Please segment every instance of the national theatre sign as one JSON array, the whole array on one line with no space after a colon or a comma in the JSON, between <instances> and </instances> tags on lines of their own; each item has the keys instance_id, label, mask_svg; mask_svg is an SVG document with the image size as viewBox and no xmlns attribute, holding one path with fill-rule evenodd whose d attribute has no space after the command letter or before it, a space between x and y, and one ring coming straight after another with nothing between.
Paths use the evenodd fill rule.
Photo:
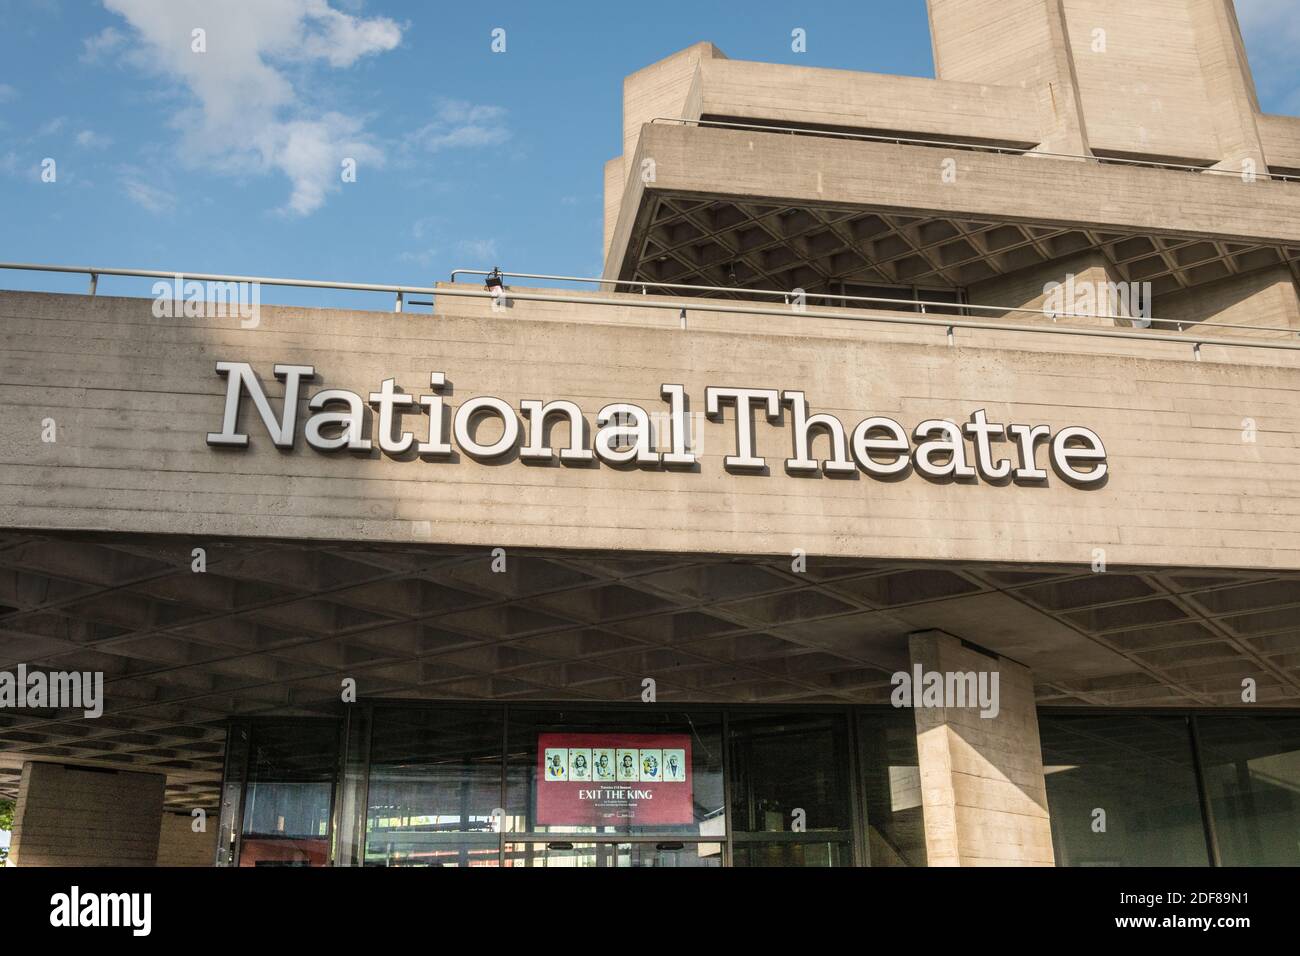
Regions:
<instances>
[{"instance_id":1,"label":"national theatre sign","mask_svg":"<svg viewBox=\"0 0 1300 956\"><path fill-rule=\"evenodd\" d=\"M478 461L558 462L576 466L600 462L634 467L695 470L699 461L690 441L689 398L683 385L663 384L659 391L665 407L652 413L640 405L621 401L604 405L595 414L596 431L592 437L584 413L572 400L525 399L516 408L498 397L470 397L453 409L444 405L445 373L430 373L431 394L415 395L399 391L391 377L366 396L341 388L321 388L309 396L303 434L309 447L324 452L381 453L436 461L452 459L457 450ZM1104 483L1109 468L1100 436L1077 424L1053 432L1048 425L989 422L985 409L976 410L961 424L945 419L926 419L910 429L887 417L869 415L850 427L832 414L811 412L804 391L710 385L704 390L705 418L722 423L727 407L733 411L734 441L723 461L726 471L767 474L767 460L756 452L755 432L761 420L785 428L787 411L792 451L782 464L790 475L852 476L860 471L881 480L898 479L914 471L929 479L1030 484L1047 482L1048 472L1039 461L1039 445L1047 446L1047 463L1061 480L1082 488ZM241 400L247 395L273 445L285 450L294 448L302 386L316 377L312 365L275 364L273 374L284 383L284 400L278 415L250 363L218 361L215 370L228 381L221 430L206 435L212 447L248 448L250 435L238 429ZM568 441L557 449L549 445L547 428L554 420L568 423ZM490 441L479 441L479 426L490 417L499 422ZM813 439L820 434L829 438L827 459L813 455ZM421 416L419 434L406 428L407 416ZM666 419L667 428L655 428L655 417Z\"/></svg>"}]
</instances>

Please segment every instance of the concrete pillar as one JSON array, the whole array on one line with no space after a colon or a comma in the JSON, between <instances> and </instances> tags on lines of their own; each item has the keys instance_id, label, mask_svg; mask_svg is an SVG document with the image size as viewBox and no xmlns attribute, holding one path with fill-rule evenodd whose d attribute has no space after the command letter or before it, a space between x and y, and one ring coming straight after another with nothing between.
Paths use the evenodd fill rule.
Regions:
<instances>
[{"instance_id":1,"label":"concrete pillar","mask_svg":"<svg viewBox=\"0 0 1300 956\"><path fill-rule=\"evenodd\" d=\"M621 210L622 197L632 175L640 175L640 169L633 167L642 126L656 118L679 118L698 119L698 109L693 111L687 106L701 59L726 59L725 55L710 42L704 40L625 77L623 87L623 154L606 162L604 170L604 256L607 260ZM618 274L617 264L606 263L606 274Z\"/></svg>"},{"instance_id":2,"label":"concrete pillar","mask_svg":"<svg viewBox=\"0 0 1300 956\"><path fill-rule=\"evenodd\" d=\"M206 832L195 832L193 828L194 819L189 812L175 813L170 812L162 814L157 860L157 865L161 867L210 867L215 865L218 824L216 813L210 814L207 823Z\"/></svg>"},{"instance_id":3,"label":"concrete pillar","mask_svg":"<svg viewBox=\"0 0 1300 956\"><path fill-rule=\"evenodd\" d=\"M1207 99L1206 108L1220 144L1218 168L1241 170L1247 160L1254 164L1254 169L1261 174L1268 172L1257 121L1259 104L1232 0L1189 0L1189 10L1195 31L1197 50L1204 76Z\"/></svg>"},{"instance_id":4,"label":"concrete pillar","mask_svg":"<svg viewBox=\"0 0 1300 956\"><path fill-rule=\"evenodd\" d=\"M602 258L607 259L620 212L622 196L626 183L623 166L623 158L621 155L606 162L604 169L604 206Z\"/></svg>"},{"instance_id":5,"label":"concrete pillar","mask_svg":"<svg viewBox=\"0 0 1300 956\"><path fill-rule=\"evenodd\" d=\"M635 171L628 168L635 156L642 126L656 118L699 118L683 116L700 59L726 59L725 55L709 41L697 43L627 76L623 85L623 150L625 182Z\"/></svg>"},{"instance_id":6,"label":"concrete pillar","mask_svg":"<svg viewBox=\"0 0 1300 956\"><path fill-rule=\"evenodd\" d=\"M14 866L154 866L157 859L165 784L163 775L61 765L56 763L28 762L23 766L12 831L10 861Z\"/></svg>"},{"instance_id":7,"label":"concrete pillar","mask_svg":"<svg viewBox=\"0 0 1300 956\"><path fill-rule=\"evenodd\" d=\"M909 643L914 673L918 664L924 673L998 673L997 716L981 718L978 706L922 706L914 707L928 864L932 866L1052 866L1054 861L1031 671L1015 662L976 651L944 632L930 631L912 634Z\"/></svg>"}]
</instances>

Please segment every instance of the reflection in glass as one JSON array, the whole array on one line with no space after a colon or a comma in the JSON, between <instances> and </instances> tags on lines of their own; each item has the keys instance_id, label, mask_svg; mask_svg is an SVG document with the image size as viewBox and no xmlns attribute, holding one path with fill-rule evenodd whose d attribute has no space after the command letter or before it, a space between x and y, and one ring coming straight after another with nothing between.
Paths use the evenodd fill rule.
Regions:
<instances>
[{"instance_id":1,"label":"reflection in glass","mask_svg":"<svg viewBox=\"0 0 1300 956\"><path fill-rule=\"evenodd\" d=\"M1209 862L1187 721L1183 716L1099 716L1039 715L1040 733L1055 857L1058 866L1118 866L1123 865L1206 866Z\"/></svg>"},{"instance_id":2,"label":"reflection in glass","mask_svg":"<svg viewBox=\"0 0 1300 956\"><path fill-rule=\"evenodd\" d=\"M255 725L252 730L247 791L244 806L239 862L240 866L324 866L328 863L330 814L337 763L338 725L331 721L302 721L284 725Z\"/></svg>"},{"instance_id":3,"label":"reflection in glass","mask_svg":"<svg viewBox=\"0 0 1300 956\"><path fill-rule=\"evenodd\" d=\"M848 830L850 823L846 721L842 714L802 714L784 713L731 718L729 722L731 740L734 832L792 832L797 817L809 831Z\"/></svg>"},{"instance_id":4,"label":"reflection in glass","mask_svg":"<svg viewBox=\"0 0 1300 956\"><path fill-rule=\"evenodd\" d=\"M499 861L499 841L492 812L500 806L502 726L503 716L500 710L380 708L374 715L366 824L366 865L496 865Z\"/></svg>"},{"instance_id":5,"label":"reflection in glass","mask_svg":"<svg viewBox=\"0 0 1300 956\"><path fill-rule=\"evenodd\" d=\"M549 843L507 843L505 849L506 867L582 868L587 867L717 867L721 865L721 845L706 843L574 843L553 841Z\"/></svg>"},{"instance_id":6,"label":"reflection in glass","mask_svg":"<svg viewBox=\"0 0 1300 956\"><path fill-rule=\"evenodd\" d=\"M1300 717L1200 717L1196 718L1203 770L1221 863L1225 866L1300 865Z\"/></svg>"},{"instance_id":7,"label":"reflection in glass","mask_svg":"<svg viewBox=\"0 0 1300 956\"><path fill-rule=\"evenodd\" d=\"M910 710L894 710L889 712L860 714L858 724L869 859L872 866L926 866L926 851L919 766L914 718Z\"/></svg>"}]
</instances>

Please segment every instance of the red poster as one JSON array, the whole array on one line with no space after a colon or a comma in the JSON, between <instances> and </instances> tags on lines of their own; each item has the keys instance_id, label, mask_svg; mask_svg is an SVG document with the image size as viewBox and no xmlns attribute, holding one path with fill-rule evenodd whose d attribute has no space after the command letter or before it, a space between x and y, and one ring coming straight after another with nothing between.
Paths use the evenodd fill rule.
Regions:
<instances>
[{"instance_id":1,"label":"red poster","mask_svg":"<svg viewBox=\"0 0 1300 956\"><path fill-rule=\"evenodd\" d=\"M539 734L538 748L536 824L543 825L635 826L694 823L691 777L690 735L592 733L588 734Z\"/></svg>"}]
</instances>

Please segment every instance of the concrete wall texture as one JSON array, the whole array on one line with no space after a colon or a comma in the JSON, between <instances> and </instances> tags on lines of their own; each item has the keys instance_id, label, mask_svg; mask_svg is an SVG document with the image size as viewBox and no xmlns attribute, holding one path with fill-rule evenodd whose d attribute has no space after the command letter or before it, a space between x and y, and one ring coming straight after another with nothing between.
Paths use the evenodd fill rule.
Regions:
<instances>
[{"instance_id":1,"label":"concrete wall texture","mask_svg":"<svg viewBox=\"0 0 1300 956\"><path fill-rule=\"evenodd\" d=\"M193 819L189 813L162 813L160 836L156 861L158 866L169 867L208 867L214 864L218 828L214 813L206 830L202 832L194 832Z\"/></svg>"},{"instance_id":2,"label":"concrete wall texture","mask_svg":"<svg viewBox=\"0 0 1300 956\"><path fill-rule=\"evenodd\" d=\"M154 319L148 301L4 293L0 310L18 345L0 355L6 413L0 421L0 525L17 527L511 545L775 554L797 549L840 556L1088 563L1097 547L1114 563L1292 569L1300 561L1299 420L1293 397L1300 381L1295 353L1205 347L1198 362L1186 341L1150 346L1020 332L960 332L956 347L946 347L943 328L920 330L766 317L695 315L680 329L677 301L659 310L518 302L502 316L450 299L437 316L262 307L259 327L244 330L237 319ZM209 448L204 435L220 429L226 384L214 368L217 360L252 362L272 397L284 394L270 372L275 363L313 364L322 383L368 394L389 376L410 393L427 392L430 371L443 371L453 384L452 408L470 397L572 399L592 423L604 404L626 400L662 412L661 383L681 383L699 412L707 385L802 389L814 411L834 413L849 428L868 415L888 415L910 428L931 417L962 422L982 407L993 421L1089 427L1103 438L1111 469L1105 486L1081 490L1053 477L1039 487L933 483L917 475L896 482L790 476L780 464L793 453L790 427L757 426L757 449L769 459L770 475L731 474L721 461L735 446L734 413L703 427L699 473L609 466L544 468L521 463L440 462L314 451L300 438L309 388L303 391L296 448L276 451L248 401L242 415L252 440L247 450ZM57 422L57 442L42 442L42 421ZM489 442L499 421L487 420L478 439ZM1255 441L1243 441L1244 420L1257 423ZM566 440L562 422L553 428L553 445ZM408 422L423 439L428 418Z\"/></svg>"},{"instance_id":3,"label":"concrete wall texture","mask_svg":"<svg viewBox=\"0 0 1300 956\"><path fill-rule=\"evenodd\" d=\"M16 866L153 866L158 859L165 778L161 775L73 767L53 763L31 762L24 765L15 813L9 864Z\"/></svg>"}]
</instances>

